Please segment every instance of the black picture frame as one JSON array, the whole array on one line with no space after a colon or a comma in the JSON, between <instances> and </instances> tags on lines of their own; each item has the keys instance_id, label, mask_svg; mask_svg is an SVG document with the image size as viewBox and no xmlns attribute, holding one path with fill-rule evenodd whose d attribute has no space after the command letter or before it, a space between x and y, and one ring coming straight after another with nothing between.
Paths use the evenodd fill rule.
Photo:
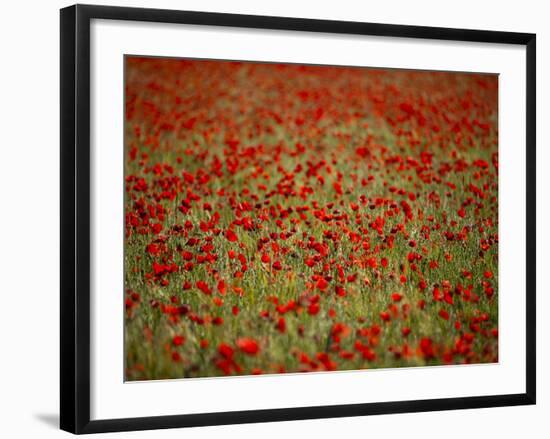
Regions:
<instances>
[{"instance_id":1,"label":"black picture frame","mask_svg":"<svg viewBox=\"0 0 550 439\"><path fill-rule=\"evenodd\" d=\"M536 176L535 172L536 152L536 34L503 32L306 19L119 7L76 5L61 9L60 18L61 157L61 221L60 226L61 278L60 423L61 429L77 434L152 429L341 417L536 404L536 322L535 318L536 250ZM527 161L526 258L526 392L515 394L437 399L291 408L215 413L188 414L120 419L90 420L90 149L90 23L92 19L122 20L314 32L510 44L526 46L526 157Z\"/></svg>"}]
</instances>

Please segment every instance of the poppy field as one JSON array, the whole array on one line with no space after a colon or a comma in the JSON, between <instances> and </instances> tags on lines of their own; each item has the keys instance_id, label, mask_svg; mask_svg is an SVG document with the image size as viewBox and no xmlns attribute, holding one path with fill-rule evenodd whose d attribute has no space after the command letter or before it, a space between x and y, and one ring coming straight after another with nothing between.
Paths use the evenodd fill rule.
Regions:
<instances>
[{"instance_id":1,"label":"poppy field","mask_svg":"<svg viewBox=\"0 0 550 439\"><path fill-rule=\"evenodd\" d=\"M125 226L124 248L125 380L143 380L484 363L498 362L498 79L497 75L266 63L125 57Z\"/></svg>"}]
</instances>

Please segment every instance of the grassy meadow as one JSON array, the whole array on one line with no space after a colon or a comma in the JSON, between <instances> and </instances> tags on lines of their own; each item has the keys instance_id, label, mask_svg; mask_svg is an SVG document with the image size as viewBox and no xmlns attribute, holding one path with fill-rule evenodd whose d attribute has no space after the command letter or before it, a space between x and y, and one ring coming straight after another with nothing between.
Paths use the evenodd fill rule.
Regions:
<instances>
[{"instance_id":1,"label":"grassy meadow","mask_svg":"<svg viewBox=\"0 0 550 439\"><path fill-rule=\"evenodd\" d=\"M125 79L125 320L126 380L137 380L322 371L498 362L498 77L476 74L127 57Z\"/></svg>"}]
</instances>

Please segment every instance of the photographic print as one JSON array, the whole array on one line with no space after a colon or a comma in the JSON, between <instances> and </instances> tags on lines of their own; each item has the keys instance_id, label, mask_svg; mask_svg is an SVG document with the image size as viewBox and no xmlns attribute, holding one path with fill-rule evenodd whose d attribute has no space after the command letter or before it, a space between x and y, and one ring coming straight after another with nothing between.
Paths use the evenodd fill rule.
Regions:
<instances>
[{"instance_id":1,"label":"photographic print","mask_svg":"<svg viewBox=\"0 0 550 439\"><path fill-rule=\"evenodd\" d=\"M212 60L125 56L124 190L125 194L124 254L125 346L125 377L127 381L428 366L498 363L498 75L490 74Z\"/></svg>"}]
</instances>

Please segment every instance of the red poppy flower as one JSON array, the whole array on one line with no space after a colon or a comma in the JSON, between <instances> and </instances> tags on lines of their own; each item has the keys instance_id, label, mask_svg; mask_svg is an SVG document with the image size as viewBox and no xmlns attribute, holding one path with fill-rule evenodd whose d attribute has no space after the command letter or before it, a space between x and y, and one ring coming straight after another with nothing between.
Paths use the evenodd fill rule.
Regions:
<instances>
[{"instance_id":1,"label":"red poppy flower","mask_svg":"<svg viewBox=\"0 0 550 439\"><path fill-rule=\"evenodd\" d=\"M229 359L232 359L234 352L233 347L232 349L229 345L222 343L221 343L218 348L218 351L222 357Z\"/></svg>"},{"instance_id":2,"label":"red poppy flower","mask_svg":"<svg viewBox=\"0 0 550 439\"><path fill-rule=\"evenodd\" d=\"M180 335L177 335L173 337L172 342L174 346L179 346L185 343L185 338L184 337Z\"/></svg>"},{"instance_id":3,"label":"red poppy flower","mask_svg":"<svg viewBox=\"0 0 550 439\"><path fill-rule=\"evenodd\" d=\"M236 344L239 349L243 352L248 355L256 355L259 351L259 345L254 339L246 337L244 337L242 338L237 339Z\"/></svg>"},{"instance_id":4,"label":"red poppy flower","mask_svg":"<svg viewBox=\"0 0 550 439\"><path fill-rule=\"evenodd\" d=\"M238 239L237 235L231 230L227 230L225 233L226 238L231 242L236 242Z\"/></svg>"},{"instance_id":5,"label":"red poppy flower","mask_svg":"<svg viewBox=\"0 0 550 439\"><path fill-rule=\"evenodd\" d=\"M315 315L319 313L320 307L318 303L311 303L308 307L308 314L313 315Z\"/></svg>"},{"instance_id":6,"label":"red poppy flower","mask_svg":"<svg viewBox=\"0 0 550 439\"><path fill-rule=\"evenodd\" d=\"M404 296L398 293L392 293L391 297L394 302L398 302L402 300L403 297Z\"/></svg>"}]
</instances>

